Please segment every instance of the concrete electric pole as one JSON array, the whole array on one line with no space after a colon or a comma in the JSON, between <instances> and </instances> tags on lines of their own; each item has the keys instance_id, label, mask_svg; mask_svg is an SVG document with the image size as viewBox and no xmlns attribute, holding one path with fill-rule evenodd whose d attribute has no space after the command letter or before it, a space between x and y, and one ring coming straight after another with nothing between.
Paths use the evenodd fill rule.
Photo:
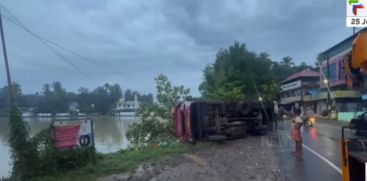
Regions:
<instances>
[{"instance_id":1,"label":"concrete electric pole","mask_svg":"<svg viewBox=\"0 0 367 181\"><path fill-rule=\"evenodd\" d=\"M9 93L10 103L13 104L15 100L14 101L14 96L13 92L12 83L11 79L9 66L8 62L6 46L5 41L3 26L2 18L1 7L0 9L0 29L1 39L3 51L4 60L6 72L7 77L8 89Z\"/></svg>"}]
</instances>

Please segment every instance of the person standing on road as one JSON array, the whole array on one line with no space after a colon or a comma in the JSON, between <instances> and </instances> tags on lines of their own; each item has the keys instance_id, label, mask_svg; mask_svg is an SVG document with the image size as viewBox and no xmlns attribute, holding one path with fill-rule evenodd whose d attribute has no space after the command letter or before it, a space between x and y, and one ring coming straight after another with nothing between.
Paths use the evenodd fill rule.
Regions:
<instances>
[{"instance_id":1,"label":"person standing on road","mask_svg":"<svg viewBox=\"0 0 367 181\"><path fill-rule=\"evenodd\" d=\"M274 100L273 102L274 106L274 111L273 109L275 120L275 124L277 130L278 127L278 121L280 117L279 114L279 109L277 101Z\"/></svg>"},{"instance_id":2,"label":"person standing on road","mask_svg":"<svg viewBox=\"0 0 367 181\"><path fill-rule=\"evenodd\" d=\"M295 152L292 154L297 157L298 157L302 155L302 144L301 129L303 121L302 120L300 117L301 111L300 109L297 109L294 111L295 115L292 121L292 134L291 132L292 137L295 142L296 148Z\"/></svg>"},{"instance_id":3,"label":"person standing on road","mask_svg":"<svg viewBox=\"0 0 367 181\"><path fill-rule=\"evenodd\" d=\"M280 129L283 129L284 127L284 119L286 116L286 112L284 108L282 107L280 107L279 112L279 117L280 125Z\"/></svg>"}]
</instances>

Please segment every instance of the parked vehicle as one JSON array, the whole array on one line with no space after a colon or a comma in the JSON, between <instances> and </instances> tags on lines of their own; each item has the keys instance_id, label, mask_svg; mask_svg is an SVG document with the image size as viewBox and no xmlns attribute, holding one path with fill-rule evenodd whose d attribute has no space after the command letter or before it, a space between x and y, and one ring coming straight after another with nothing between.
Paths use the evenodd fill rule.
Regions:
<instances>
[{"instance_id":1,"label":"parked vehicle","mask_svg":"<svg viewBox=\"0 0 367 181\"><path fill-rule=\"evenodd\" d=\"M342 128L341 145L341 150L342 172L343 181L357 181L364 180L366 174L365 165L367 161L367 112L364 113L355 118L352 119L349 126L345 126ZM351 73L351 69L352 70L363 72L363 76L367 76L367 32L360 32L353 42L352 49L347 55L343 57L344 61L345 71L347 84L349 87L353 87L353 81ZM345 129L352 129L356 130L356 137L345 134Z\"/></svg>"},{"instance_id":2,"label":"parked vehicle","mask_svg":"<svg viewBox=\"0 0 367 181\"><path fill-rule=\"evenodd\" d=\"M350 121L350 125L354 127L356 131L356 133L355 134L359 136L367 136L367 112L364 112L364 113L354 118Z\"/></svg>"},{"instance_id":3,"label":"parked vehicle","mask_svg":"<svg viewBox=\"0 0 367 181\"><path fill-rule=\"evenodd\" d=\"M365 176L365 164L367 161L367 139L366 135L362 136L355 137L345 134L345 129L360 129L359 125L360 126L365 126L360 124L350 124L349 126L345 126L342 128L341 145L341 153L342 169L342 173L343 181L359 181L364 180Z\"/></svg>"},{"instance_id":4,"label":"parked vehicle","mask_svg":"<svg viewBox=\"0 0 367 181\"><path fill-rule=\"evenodd\" d=\"M195 143L197 141L203 141L208 140L217 141L242 137L246 136L248 134L266 134L273 120L273 111L269 106L265 106L258 102L238 102L216 101L195 101L191 102L184 102L179 104L173 109L174 125L177 138L179 138L181 142Z\"/></svg>"}]
</instances>

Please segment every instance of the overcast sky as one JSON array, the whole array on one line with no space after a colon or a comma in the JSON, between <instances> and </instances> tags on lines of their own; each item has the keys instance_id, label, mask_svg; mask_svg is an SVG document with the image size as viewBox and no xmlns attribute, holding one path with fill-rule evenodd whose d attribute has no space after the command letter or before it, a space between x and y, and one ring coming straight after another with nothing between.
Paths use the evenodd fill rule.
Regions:
<instances>
[{"instance_id":1,"label":"overcast sky","mask_svg":"<svg viewBox=\"0 0 367 181\"><path fill-rule=\"evenodd\" d=\"M292 56L297 64L303 61L309 64L314 64L316 55L344 39L352 34L352 30L345 27L345 2L332 0L310 0L304 1L284 0L163 0L13 0L0 1L5 7L18 17L21 22L34 32L44 37L70 49L92 60L86 60L58 49L56 50L78 67L82 72L78 71L60 58L27 32L8 21L4 18L5 33L9 58L13 79L21 84L24 93L32 93L40 90L43 84L55 81L60 81L68 91L75 91L80 87L94 88L106 82L120 84L123 89L130 88L144 93L155 92L154 77L161 73L166 74L174 84L182 84L191 88L194 95L199 95L198 86L202 80L202 70L204 66L213 62L218 49L227 47L235 41L246 43L249 49L258 52L268 51L271 58L278 61L285 56ZM1 54L0 69L0 87L4 85L6 80L3 59ZM10 17L10 14L2 9L4 16Z\"/></svg>"}]
</instances>

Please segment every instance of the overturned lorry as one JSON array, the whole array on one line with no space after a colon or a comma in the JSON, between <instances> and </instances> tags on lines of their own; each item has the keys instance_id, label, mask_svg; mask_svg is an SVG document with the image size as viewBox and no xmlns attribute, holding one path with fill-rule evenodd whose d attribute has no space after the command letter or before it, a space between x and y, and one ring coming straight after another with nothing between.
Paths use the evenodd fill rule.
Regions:
<instances>
[{"instance_id":1,"label":"overturned lorry","mask_svg":"<svg viewBox=\"0 0 367 181\"><path fill-rule=\"evenodd\" d=\"M249 134L266 134L269 128L270 129L273 122L273 112L271 108L259 102L239 102L217 101L193 101L189 102L182 102L175 107L173 111L173 119L176 136L181 142L194 143L197 141L219 141L236 138L243 137Z\"/></svg>"}]
</instances>

